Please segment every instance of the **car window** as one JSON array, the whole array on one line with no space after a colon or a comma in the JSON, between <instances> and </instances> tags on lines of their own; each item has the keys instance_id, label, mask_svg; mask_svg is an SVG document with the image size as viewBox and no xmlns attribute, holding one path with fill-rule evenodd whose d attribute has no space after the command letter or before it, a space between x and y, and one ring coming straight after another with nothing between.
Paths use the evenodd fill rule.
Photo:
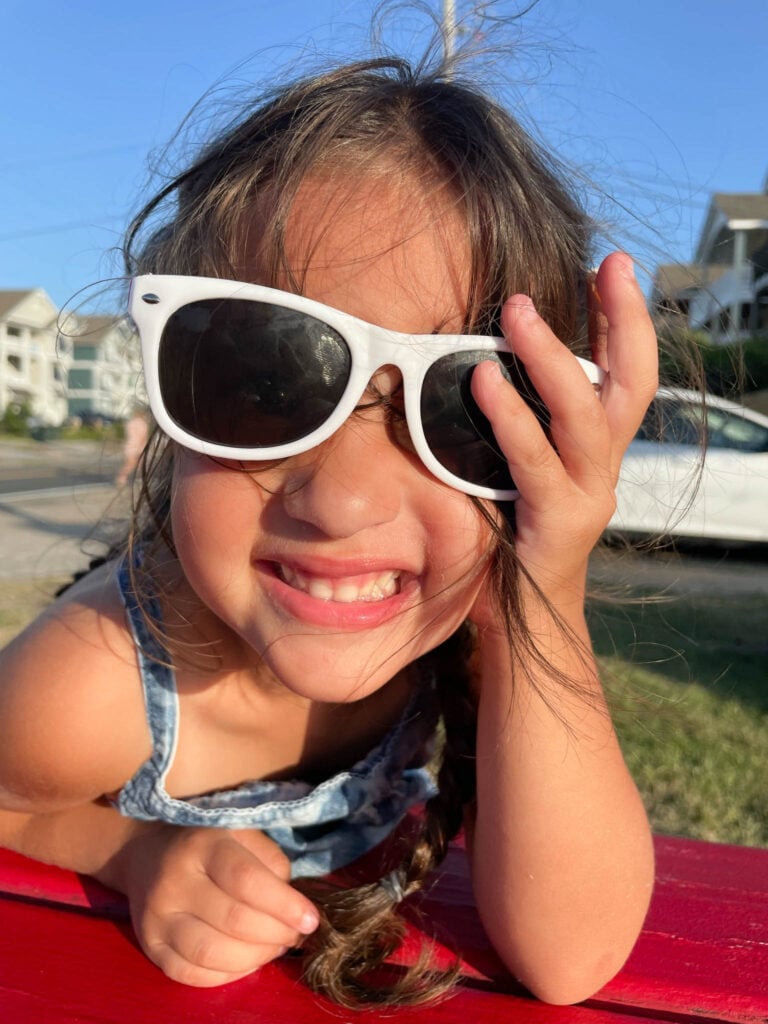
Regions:
<instances>
[{"instance_id":1,"label":"car window","mask_svg":"<svg viewBox=\"0 0 768 1024\"><path fill-rule=\"evenodd\" d=\"M638 439L660 443L697 446L701 444L705 435L703 411L701 405L665 398L654 400L648 410L637 434Z\"/></svg>"},{"instance_id":2,"label":"car window","mask_svg":"<svg viewBox=\"0 0 768 1024\"><path fill-rule=\"evenodd\" d=\"M636 435L637 439L661 443L694 446L706 443L707 447L753 452L768 452L768 428L756 423L737 413L710 406L705 410L697 403L665 397L654 399Z\"/></svg>"},{"instance_id":3,"label":"car window","mask_svg":"<svg viewBox=\"0 0 768 1024\"><path fill-rule=\"evenodd\" d=\"M708 445L712 447L733 449L752 452L768 452L768 429L738 414L715 408L709 408L707 414L707 423Z\"/></svg>"}]
</instances>

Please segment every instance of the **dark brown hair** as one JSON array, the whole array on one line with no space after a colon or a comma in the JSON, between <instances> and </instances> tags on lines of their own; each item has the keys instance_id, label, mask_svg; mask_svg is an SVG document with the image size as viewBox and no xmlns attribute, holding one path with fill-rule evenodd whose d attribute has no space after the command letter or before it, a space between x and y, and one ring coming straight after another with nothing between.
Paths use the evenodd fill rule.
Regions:
<instances>
[{"instance_id":1,"label":"dark brown hair","mask_svg":"<svg viewBox=\"0 0 768 1024\"><path fill-rule=\"evenodd\" d=\"M384 58L355 63L285 86L253 105L150 201L132 223L124 249L128 274L151 272L239 278L248 242L247 230L257 204L264 221L261 252L268 261L268 275L301 290L301 278L286 262L282 235L294 197L309 174L334 168L357 176L392 166L412 174L425 189L439 188L453 196L464 222L472 256L466 330L496 334L501 306L510 293L526 292L559 337L579 354L588 354L585 302L591 229L555 162L541 150L513 116L444 64L414 67L402 59ZM380 965L399 941L400 929L392 892L376 883L341 892L319 882L308 886L324 913L321 927L305 944L305 978L315 988L351 1008L371 1003L410 1004L428 1001L448 990L453 972L433 972L425 960L393 984L371 982L370 970ZM398 887L406 897L418 891L461 826L464 811L474 801L474 703L471 693L472 632L468 625L426 657L438 674L445 740L438 794L426 807L422 831L402 859ZM493 579L500 612L508 624L512 660L546 663L546 657L521 627L519 588L521 570L515 557L510 508L501 523L476 501L495 537ZM173 553L169 519L173 446L157 434L148 449L130 542L150 546L157 539Z\"/></svg>"}]
</instances>

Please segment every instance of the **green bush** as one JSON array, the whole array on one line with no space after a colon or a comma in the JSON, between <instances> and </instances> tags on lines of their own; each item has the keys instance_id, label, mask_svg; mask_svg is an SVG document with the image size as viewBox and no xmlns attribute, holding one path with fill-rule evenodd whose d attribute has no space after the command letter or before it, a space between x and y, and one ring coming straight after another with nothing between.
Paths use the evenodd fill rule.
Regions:
<instances>
[{"instance_id":1,"label":"green bush","mask_svg":"<svg viewBox=\"0 0 768 1024\"><path fill-rule=\"evenodd\" d=\"M705 333L666 327L659 332L660 352L660 367L662 383L674 386L697 386L699 374L707 392L724 397L732 397L768 388L768 337L759 336L728 345L713 345Z\"/></svg>"},{"instance_id":2,"label":"green bush","mask_svg":"<svg viewBox=\"0 0 768 1024\"><path fill-rule=\"evenodd\" d=\"M124 440L125 430L124 423L120 421L105 423L100 425L72 423L64 426L60 432L60 436L66 440L120 441Z\"/></svg>"},{"instance_id":3,"label":"green bush","mask_svg":"<svg viewBox=\"0 0 768 1024\"><path fill-rule=\"evenodd\" d=\"M29 429L28 422L32 414L30 404L26 401L21 403L15 402L9 403L0 419L0 433L18 437L25 436L29 436Z\"/></svg>"}]
</instances>

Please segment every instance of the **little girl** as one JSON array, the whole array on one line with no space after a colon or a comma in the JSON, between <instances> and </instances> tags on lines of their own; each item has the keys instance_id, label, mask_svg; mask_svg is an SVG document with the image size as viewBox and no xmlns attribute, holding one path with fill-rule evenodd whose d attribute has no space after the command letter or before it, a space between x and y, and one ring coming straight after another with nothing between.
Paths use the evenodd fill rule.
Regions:
<instances>
[{"instance_id":1,"label":"little girl","mask_svg":"<svg viewBox=\"0 0 768 1024\"><path fill-rule=\"evenodd\" d=\"M0 655L0 842L22 853L95 876L126 894L142 948L172 979L210 987L243 977L290 949L302 948L309 983L349 1006L374 999L405 1003L434 998L451 980L417 966L392 991L365 977L398 943L396 903L416 892L464 825L477 905L489 938L512 974L543 1000L563 1004L588 997L619 969L638 935L651 893L653 866L648 822L621 755L597 678L583 612L588 555L611 516L618 465L656 387L656 342L628 256L616 252L591 276L590 224L549 161L509 113L441 68L413 70L401 60L380 59L344 67L275 92L205 149L136 219L129 234L130 311L141 337L148 395L158 426L145 453L136 511L123 548L71 587Z\"/></svg>"}]
</instances>

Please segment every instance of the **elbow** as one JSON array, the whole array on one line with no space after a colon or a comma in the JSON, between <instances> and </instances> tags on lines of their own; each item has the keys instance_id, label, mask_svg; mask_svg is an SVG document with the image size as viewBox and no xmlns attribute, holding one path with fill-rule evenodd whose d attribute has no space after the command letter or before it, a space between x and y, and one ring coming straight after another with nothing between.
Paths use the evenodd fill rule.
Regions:
<instances>
[{"instance_id":1,"label":"elbow","mask_svg":"<svg viewBox=\"0 0 768 1024\"><path fill-rule=\"evenodd\" d=\"M543 1002L558 1005L571 1005L592 997L618 974L631 954L642 927L642 918L638 915L638 920L624 921L628 927L597 929L590 933L578 928L557 937L551 930L537 935L529 933L524 941L510 942L492 941L509 970L532 995Z\"/></svg>"},{"instance_id":2,"label":"elbow","mask_svg":"<svg viewBox=\"0 0 768 1024\"><path fill-rule=\"evenodd\" d=\"M538 943L515 944L515 953L508 957L502 956L511 972L535 997L544 1002L557 1005L571 1005L592 997L618 974L631 954L641 930L644 914L626 922L627 928L607 928L598 936L586 934L580 929L557 941L550 933L548 942L542 934ZM512 948L508 945L507 952L512 953Z\"/></svg>"},{"instance_id":3,"label":"elbow","mask_svg":"<svg viewBox=\"0 0 768 1024\"><path fill-rule=\"evenodd\" d=\"M543 1002L555 1005L572 1005L583 1001L594 995L616 975L623 965L625 958L616 958L614 954L608 954L594 963L580 963L576 957L566 964L548 964L544 969L528 970L524 968L516 972L518 979L532 995Z\"/></svg>"}]
</instances>

